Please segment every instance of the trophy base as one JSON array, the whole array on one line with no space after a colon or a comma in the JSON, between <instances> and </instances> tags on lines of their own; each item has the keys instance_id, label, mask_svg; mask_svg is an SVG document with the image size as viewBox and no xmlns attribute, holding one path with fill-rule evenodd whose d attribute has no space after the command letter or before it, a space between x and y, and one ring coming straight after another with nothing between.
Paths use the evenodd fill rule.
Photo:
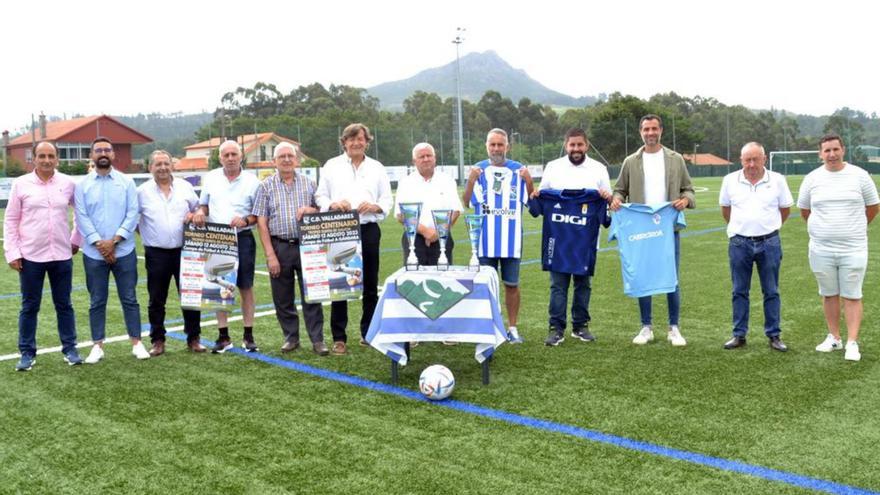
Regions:
<instances>
[{"instance_id":1,"label":"trophy base","mask_svg":"<svg viewBox=\"0 0 880 495\"><path fill-rule=\"evenodd\" d=\"M474 253L471 258L468 266L468 270L471 271L478 271L480 270L480 266L479 259L476 255L475 253Z\"/></svg>"}]
</instances>

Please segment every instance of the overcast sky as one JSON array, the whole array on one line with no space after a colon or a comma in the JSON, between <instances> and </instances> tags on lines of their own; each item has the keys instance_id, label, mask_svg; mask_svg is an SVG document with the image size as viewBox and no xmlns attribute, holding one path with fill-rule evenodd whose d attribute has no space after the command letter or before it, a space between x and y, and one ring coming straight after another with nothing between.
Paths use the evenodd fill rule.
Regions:
<instances>
[{"instance_id":1,"label":"overcast sky","mask_svg":"<svg viewBox=\"0 0 880 495\"><path fill-rule=\"evenodd\" d=\"M422 2L337 0L294 2L217 0L210 2L167 1L140 2L83 0L67 2L8 2L0 7L3 73L0 77L0 129L15 129L29 122L31 114L123 114L213 111L224 92L260 81L275 83L282 92L316 81L365 87L408 77L423 69L442 65L454 59L456 27L467 28L462 53L491 50L549 88L574 96L619 92L645 98L659 92L674 91L682 95L713 97L725 103L822 115L844 106L880 114L877 56L880 6L864 0L782 2L744 0L723 2L618 0L565 2L554 0L520 3L467 1Z\"/></svg>"}]
</instances>

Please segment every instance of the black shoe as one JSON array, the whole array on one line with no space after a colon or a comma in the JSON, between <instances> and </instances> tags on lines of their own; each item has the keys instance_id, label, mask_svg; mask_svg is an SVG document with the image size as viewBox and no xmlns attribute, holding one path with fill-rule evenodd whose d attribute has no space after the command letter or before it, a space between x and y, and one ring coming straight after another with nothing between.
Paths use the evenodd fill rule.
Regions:
<instances>
[{"instance_id":1,"label":"black shoe","mask_svg":"<svg viewBox=\"0 0 880 495\"><path fill-rule=\"evenodd\" d=\"M725 343L723 347L727 350L735 349L746 345L746 337L741 337L735 336Z\"/></svg>"},{"instance_id":2,"label":"black shoe","mask_svg":"<svg viewBox=\"0 0 880 495\"><path fill-rule=\"evenodd\" d=\"M550 346L557 346L564 341L564 332L551 327L549 333L548 337L545 341L545 345Z\"/></svg>"},{"instance_id":3,"label":"black shoe","mask_svg":"<svg viewBox=\"0 0 880 495\"><path fill-rule=\"evenodd\" d=\"M226 338L221 338L216 341L211 353L217 354L221 354L233 348L233 345L230 339Z\"/></svg>"},{"instance_id":4,"label":"black shoe","mask_svg":"<svg viewBox=\"0 0 880 495\"><path fill-rule=\"evenodd\" d=\"M573 328L571 333L572 337L577 338L583 341L588 342L592 342L596 340L596 337L589 331L588 327L577 327Z\"/></svg>"},{"instance_id":5,"label":"black shoe","mask_svg":"<svg viewBox=\"0 0 880 495\"><path fill-rule=\"evenodd\" d=\"M771 349L782 352L787 352L788 348L781 340L779 336L769 337L769 345Z\"/></svg>"},{"instance_id":6,"label":"black shoe","mask_svg":"<svg viewBox=\"0 0 880 495\"><path fill-rule=\"evenodd\" d=\"M246 352L256 352L260 350L253 340L245 339L244 339L241 344L242 349Z\"/></svg>"}]
</instances>

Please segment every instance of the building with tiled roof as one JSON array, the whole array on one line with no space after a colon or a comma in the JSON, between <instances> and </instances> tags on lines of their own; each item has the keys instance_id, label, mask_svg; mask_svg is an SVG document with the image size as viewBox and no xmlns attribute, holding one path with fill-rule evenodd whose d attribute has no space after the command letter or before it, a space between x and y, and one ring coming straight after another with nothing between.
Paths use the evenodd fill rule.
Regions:
<instances>
[{"instance_id":1,"label":"building with tiled roof","mask_svg":"<svg viewBox=\"0 0 880 495\"><path fill-rule=\"evenodd\" d=\"M276 146L282 142L288 142L300 147L297 141L269 132L243 135L233 139L241 145L243 149L244 158L247 168L254 169L272 167L272 157ZM212 152L218 148L224 139L217 137L190 145L185 147L185 157L179 160L175 167L175 171L209 170L209 162Z\"/></svg>"},{"instance_id":2,"label":"building with tiled roof","mask_svg":"<svg viewBox=\"0 0 880 495\"><path fill-rule=\"evenodd\" d=\"M715 155L710 153L699 153L695 154L682 154L682 157L688 162L693 165L727 166L733 165L731 162Z\"/></svg>"},{"instance_id":3,"label":"building with tiled roof","mask_svg":"<svg viewBox=\"0 0 880 495\"><path fill-rule=\"evenodd\" d=\"M11 139L7 147L8 156L24 164L28 171L33 170L33 146L35 142L46 141L51 142L57 147L60 163L88 160L92 141L99 136L107 138L113 143L115 154L114 168L127 173L132 167L132 145L153 142L152 138L130 127L107 115L93 116L48 122L41 116L40 123L33 131Z\"/></svg>"}]
</instances>

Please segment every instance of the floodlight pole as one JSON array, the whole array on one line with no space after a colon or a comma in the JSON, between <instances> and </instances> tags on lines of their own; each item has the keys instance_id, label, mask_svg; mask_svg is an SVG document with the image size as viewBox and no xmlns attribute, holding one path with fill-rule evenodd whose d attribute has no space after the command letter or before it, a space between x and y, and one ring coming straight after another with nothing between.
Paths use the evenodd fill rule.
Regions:
<instances>
[{"instance_id":1,"label":"floodlight pole","mask_svg":"<svg viewBox=\"0 0 880 495\"><path fill-rule=\"evenodd\" d=\"M462 102L461 97L460 51L460 46L464 39L462 35L465 29L460 27L455 29L457 33L452 42L456 45L456 83L457 105L457 119L458 141L458 155L459 159L458 172L458 181L459 185L464 185L464 157L463 134Z\"/></svg>"}]
</instances>

